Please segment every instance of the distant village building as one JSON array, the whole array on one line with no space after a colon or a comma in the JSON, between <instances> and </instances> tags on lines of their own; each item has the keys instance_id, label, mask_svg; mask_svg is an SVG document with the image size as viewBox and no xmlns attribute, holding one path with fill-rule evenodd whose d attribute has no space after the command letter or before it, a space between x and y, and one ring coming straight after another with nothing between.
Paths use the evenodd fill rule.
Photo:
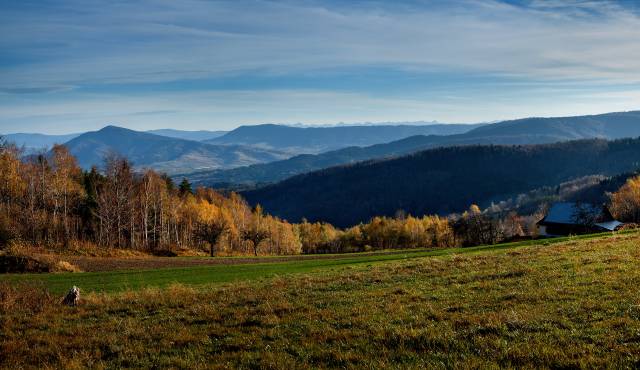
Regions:
<instances>
[{"instance_id":1,"label":"distant village building","mask_svg":"<svg viewBox=\"0 0 640 370\"><path fill-rule=\"evenodd\" d=\"M612 231L617 230L624 224L614 219L606 207L589 204L571 203L554 203L550 208L546 216L542 220L537 223L539 236L561 236Z\"/></svg>"}]
</instances>

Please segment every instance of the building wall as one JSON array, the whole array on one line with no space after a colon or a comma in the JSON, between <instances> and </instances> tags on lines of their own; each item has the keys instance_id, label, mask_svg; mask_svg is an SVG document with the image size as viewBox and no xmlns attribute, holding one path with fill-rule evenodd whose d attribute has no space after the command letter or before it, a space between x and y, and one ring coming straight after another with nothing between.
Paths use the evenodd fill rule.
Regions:
<instances>
[{"instance_id":1,"label":"building wall","mask_svg":"<svg viewBox=\"0 0 640 370\"><path fill-rule=\"evenodd\" d=\"M546 226L544 225L538 225L538 235L541 236L548 236Z\"/></svg>"},{"instance_id":2,"label":"building wall","mask_svg":"<svg viewBox=\"0 0 640 370\"><path fill-rule=\"evenodd\" d=\"M592 227L588 227L580 225L558 224L550 224L546 225L538 225L539 235L544 236L563 236L584 234L600 232L600 228Z\"/></svg>"}]
</instances>

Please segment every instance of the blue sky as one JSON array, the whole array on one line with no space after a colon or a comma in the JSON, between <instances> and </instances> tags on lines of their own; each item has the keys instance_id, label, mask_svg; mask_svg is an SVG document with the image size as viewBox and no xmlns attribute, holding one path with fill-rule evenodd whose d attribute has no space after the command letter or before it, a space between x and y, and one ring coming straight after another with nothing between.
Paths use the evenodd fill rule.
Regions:
<instances>
[{"instance_id":1,"label":"blue sky","mask_svg":"<svg viewBox=\"0 0 640 370\"><path fill-rule=\"evenodd\" d=\"M93 130L111 123L131 128L230 129L239 125L269 122L319 124L398 121L480 122L531 116L576 115L640 109L640 14L637 1L520 0L400 1L183 1L163 0L117 1L70 0L54 1L4 0L0 16L0 133L21 132L63 133Z\"/></svg>"}]
</instances>

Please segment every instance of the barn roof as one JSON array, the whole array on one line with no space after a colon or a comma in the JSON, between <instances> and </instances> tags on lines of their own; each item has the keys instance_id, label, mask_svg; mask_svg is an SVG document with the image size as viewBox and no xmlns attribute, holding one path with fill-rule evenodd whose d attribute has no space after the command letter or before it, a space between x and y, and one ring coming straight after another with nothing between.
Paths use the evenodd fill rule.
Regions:
<instances>
[{"instance_id":1,"label":"barn roof","mask_svg":"<svg viewBox=\"0 0 640 370\"><path fill-rule=\"evenodd\" d=\"M541 221L546 223L567 224L576 224L576 216L578 213L578 205L575 203L554 203L549 210L548 215ZM588 204L583 204L581 207L583 212L584 211L596 216L602 215L602 208L600 207Z\"/></svg>"},{"instance_id":2,"label":"barn roof","mask_svg":"<svg viewBox=\"0 0 640 370\"><path fill-rule=\"evenodd\" d=\"M624 224L623 223L615 220L612 221L597 223L595 225L600 227L606 230L611 231L615 231L617 227L618 227Z\"/></svg>"}]
</instances>

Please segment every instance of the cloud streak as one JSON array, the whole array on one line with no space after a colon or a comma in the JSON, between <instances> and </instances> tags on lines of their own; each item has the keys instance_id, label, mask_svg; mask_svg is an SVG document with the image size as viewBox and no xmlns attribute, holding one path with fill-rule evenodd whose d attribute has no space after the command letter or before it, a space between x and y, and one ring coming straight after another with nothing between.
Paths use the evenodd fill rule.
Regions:
<instances>
[{"instance_id":1,"label":"cloud streak","mask_svg":"<svg viewBox=\"0 0 640 370\"><path fill-rule=\"evenodd\" d=\"M104 89L137 99L133 85L163 85L185 82L179 97L189 95L189 82L235 78L243 83L242 90L256 91L250 80L267 77L282 81L286 88L289 81L303 77L321 81L326 74L335 76L363 69L376 68L383 72L371 79L372 85L324 87L325 92L337 95L345 91L374 100L402 87L387 71L412 76L436 75L445 80L451 76L481 76L489 81L478 88L501 88L507 84L519 84L521 92L533 86L544 85L559 91L567 84L603 85L602 91L623 91L640 85L640 17L634 8L618 2L600 1L525 1L513 4L494 0L433 2L411 1L402 2L274 1L187 1L149 0L122 2L66 0L61 2L22 2L9 5L0 15L0 48L7 53L0 60L0 94L28 96L43 92L62 94L78 102L91 100L83 91ZM406 97L387 96L387 101L420 100L432 87L425 84L419 92L414 85ZM438 84L443 96L470 95L458 84L446 85L446 81ZM429 105L448 104L445 98L430 96ZM329 119L326 115L302 117L302 121ZM222 83L209 86L214 90L224 90L226 85ZM167 110L183 110L172 101ZM345 107L342 115L351 117L353 111ZM507 95L513 95L514 87L502 91ZM281 120L299 119L295 116L282 116ZM237 115L236 120L248 120L249 116ZM301 90L318 89L302 85Z\"/></svg>"}]
</instances>

